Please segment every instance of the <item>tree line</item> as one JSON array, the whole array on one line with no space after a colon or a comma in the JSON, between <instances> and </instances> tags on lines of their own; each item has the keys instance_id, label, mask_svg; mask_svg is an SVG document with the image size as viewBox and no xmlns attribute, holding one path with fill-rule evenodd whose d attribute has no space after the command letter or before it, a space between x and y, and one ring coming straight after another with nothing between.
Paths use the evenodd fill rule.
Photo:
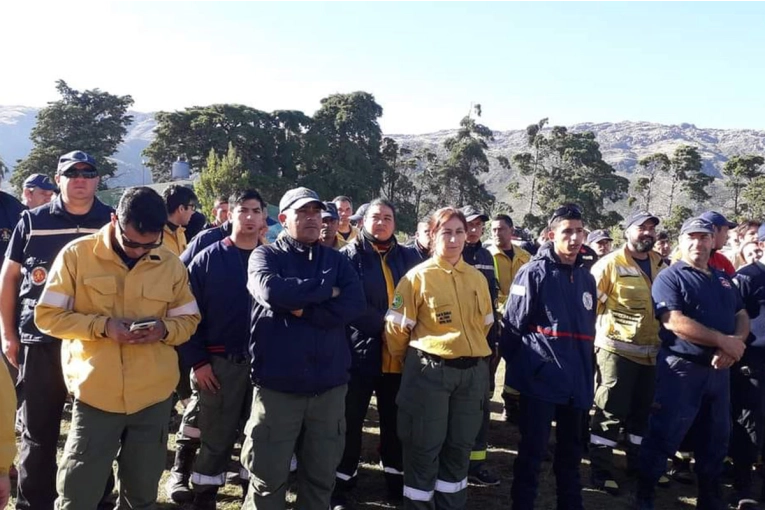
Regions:
<instances>
[{"instance_id":1,"label":"tree line","mask_svg":"<svg viewBox=\"0 0 765 510\"><path fill-rule=\"evenodd\" d=\"M338 194L349 195L357 205L381 195L397 205L400 230L413 231L417 221L443 204L479 206L490 213L513 212L517 222L534 231L543 227L554 206L568 201L581 205L591 228L611 228L622 220L618 205L651 210L662 217L665 228L674 233L685 219L711 199L710 188L714 179L702 171L702 159L696 147L681 145L671 154L657 153L639 160L632 184L604 160L593 132L572 132L562 126L550 126L547 117L526 127L526 149L520 153L489 156L489 144L494 140L493 131L481 122L482 106L472 105L468 114L460 120L456 134L446 139L438 150L400 146L394 139L383 136L379 123L383 110L370 92L337 93L324 98L313 116L294 110L262 111L245 105L229 104L190 107L179 111L156 113L155 138L143 152L155 182L169 181L172 163L183 156L200 175L194 185L204 211L209 211L216 196L229 194L235 188L249 186L257 188L274 203L289 188L306 185L328 199ZM58 156L76 147L94 155L104 176L113 176L117 165L111 160L133 119L127 112L133 104L133 97L113 95L98 89L77 91L60 79L55 86L61 97L40 111L30 137L34 145L29 155L17 163L10 182L18 189L31 173L54 175ZM765 169L762 155L734 155L722 168L730 198L726 213L736 217L765 217ZM506 190L517 210L488 190L482 180L489 170L494 157L507 176ZM0 159L0 172L7 170Z\"/></svg>"}]
</instances>

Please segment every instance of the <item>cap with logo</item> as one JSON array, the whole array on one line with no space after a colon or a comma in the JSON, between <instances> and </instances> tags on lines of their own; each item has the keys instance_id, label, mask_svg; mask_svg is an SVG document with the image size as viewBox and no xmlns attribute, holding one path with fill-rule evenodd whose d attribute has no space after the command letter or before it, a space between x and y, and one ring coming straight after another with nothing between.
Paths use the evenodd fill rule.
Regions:
<instances>
[{"instance_id":1,"label":"cap with logo","mask_svg":"<svg viewBox=\"0 0 765 510\"><path fill-rule=\"evenodd\" d=\"M587 238L587 243L589 244L593 243L597 243L604 240L613 241L613 239L610 235L608 231L603 229L599 229L591 232Z\"/></svg>"},{"instance_id":2,"label":"cap with logo","mask_svg":"<svg viewBox=\"0 0 765 510\"><path fill-rule=\"evenodd\" d=\"M627 219L625 223L625 228L627 229L635 225L641 226L648 221L653 221L655 226L660 223L660 219L656 216L646 211L638 211L631 214Z\"/></svg>"},{"instance_id":3,"label":"cap with logo","mask_svg":"<svg viewBox=\"0 0 765 510\"><path fill-rule=\"evenodd\" d=\"M489 216L484 213L478 209L472 206L468 205L460 209L465 217L467 222L470 222L480 218L484 222L489 221Z\"/></svg>"},{"instance_id":4,"label":"cap with logo","mask_svg":"<svg viewBox=\"0 0 765 510\"><path fill-rule=\"evenodd\" d=\"M65 172L70 168L77 164L82 163L89 165L93 170L97 171L96 163L94 158L88 154L82 151L77 150L60 156L58 161L57 174L61 174Z\"/></svg>"},{"instance_id":5,"label":"cap with logo","mask_svg":"<svg viewBox=\"0 0 765 510\"><path fill-rule=\"evenodd\" d=\"M709 222L718 228L723 227L735 228L737 224L728 220L722 214L715 211L708 211L700 215L700 219L701 218Z\"/></svg>"},{"instance_id":6,"label":"cap with logo","mask_svg":"<svg viewBox=\"0 0 765 510\"><path fill-rule=\"evenodd\" d=\"M695 218L690 218L683 223L680 232L681 235L697 233L714 234L714 225L706 219L702 217L693 217Z\"/></svg>"},{"instance_id":7,"label":"cap with logo","mask_svg":"<svg viewBox=\"0 0 765 510\"><path fill-rule=\"evenodd\" d=\"M339 220L339 215L337 207L334 202L324 202L325 210L321 214L322 219L330 218L335 220Z\"/></svg>"},{"instance_id":8,"label":"cap with logo","mask_svg":"<svg viewBox=\"0 0 765 510\"><path fill-rule=\"evenodd\" d=\"M325 205L319 198L318 194L312 190L304 187L300 187L289 190L284 194L279 203L279 211L282 213L289 209L298 209L312 202L317 202L321 209L326 209Z\"/></svg>"},{"instance_id":9,"label":"cap with logo","mask_svg":"<svg viewBox=\"0 0 765 510\"><path fill-rule=\"evenodd\" d=\"M32 174L25 179L23 185L24 188L39 188L46 191L56 191L56 185L49 176L37 173Z\"/></svg>"}]
</instances>

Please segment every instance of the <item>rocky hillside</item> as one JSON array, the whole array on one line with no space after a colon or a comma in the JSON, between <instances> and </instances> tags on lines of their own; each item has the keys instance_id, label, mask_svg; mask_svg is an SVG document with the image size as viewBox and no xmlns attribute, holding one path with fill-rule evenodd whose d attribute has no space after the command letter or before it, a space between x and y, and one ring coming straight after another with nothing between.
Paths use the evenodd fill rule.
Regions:
<instances>
[{"instance_id":1,"label":"rocky hillside","mask_svg":"<svg viewBox=\"0 0 765 510\"><path fill-rule=\"evenodd\" d=\"M733 155L750 153L765 154L765 131L745 130L701 129L692 124L664 125L647 122L634 122L627 121L615 123L585 123L569 126L571 130L595 132L605 159L621 173L632 174L640 158L656 152L670 153L680 144L697 145L703 157L707 174L719 177L724 162ZM152 113L130 112L134 117L134 121L119 151L115 156L119 168L117 176L109 181L111 186L140 184L151 180L148 169L143 170L141 152L150 142L155 124ZM0 156L12 168L17 160L24 157L32 147L29 136L39 109L19 106L0 106ZM523 130L495 131L495 140L490 146L490 155L495 156L503 155L507 156L525 150L525 134ZM417 135L390 135L402 145L412 148L429 146L438 152L442 152L443 141L454 133L451 129L432 133ZM508 177L492 157L492 170L486 177L487 186L503 199Z\"/></svg>"}]
</instances>

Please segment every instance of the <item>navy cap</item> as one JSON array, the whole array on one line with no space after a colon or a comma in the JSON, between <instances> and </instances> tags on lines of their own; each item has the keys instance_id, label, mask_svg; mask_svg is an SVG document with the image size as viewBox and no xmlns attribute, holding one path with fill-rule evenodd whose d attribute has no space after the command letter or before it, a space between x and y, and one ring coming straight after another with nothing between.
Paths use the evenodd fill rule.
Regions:
<instances>
[{"instance_id":1,"label":"navy cap","mask_svg":"<svg viewBox=\"0 0 765 510\"><path fill-rule=\"evenodd\" d=\"M596 243L605 240L614 241L607 230L600 229L593 231L588 235L587 240L587 244Z\"/></svg>"},{"instance_id":2,"label":"navy cap","mask_svg":"<svg viewBox=\"0 0 765 510\"><path fill-rule=\"evenodd\" d=\"M319 198L318 194L312 190L304 187L300 187L289 190L285 193L281 199L279 205L280 214L289 209L298 209L312 202L317 202L322 209L326 209L325 205Z\"/></svg>"},{"instance_id":3,"label":"navy cap","mask_svg":"<svg viewBox=\"0 0 765 510\"><path fill-rule=\"evenodd\" d=\"M472 206L468 205L460 209L463 214L468 222L472 221L479 218L484 222L489 221L489 216L484 213L478 209Z\"/></svg>"},{"instance_id":4,"label":"navy cap","mask_svg":"<svg viewBox=\"0 0 765 510\"><path fill-rule=\"evenodd\" d=\"M349 221L352 221L357 222L363 219L364 216L366 212L369 207L369 203L363 203L357 210L354 215L352 215L349 219Z\"/></svg>"},{"instance_id":5,"label":"navy cap","mask_svg":"<svg viewBox=\"0 0 765 510\"><path fill-rule=\"evenodd\" d=\"M56 184L46 175L36 173L32 174L26 178L23 184L23 188L34 188L36 187L46 191L56 191Z\"/></svg>"},{"instance_id":6,"label":"navy cap","mask_svg":"<svg viewBox=\"0 0 765 510\"><path fill-rule=\"evenodd\" d=\"M642 226L645 222L650 220L654 221L655 225L659 225L660 221L658 217L646 211L638 211L631 214L627 219L625 223L625 229L627 229L634 225Z\"/></svg>"},{"instance_id":7,"label":"navy cap","mask_svg":"<svg viewBox=\"0 0 765 510\"><path fill-rule=\"evenodd\" d=\"M333 202L323 202L326 210L321 213L322 219L331 218L335 220L339 220L339 215L337 207Z\"/></svg>"},{"instance_id":8,"label":"navy cap","mask_svg":"<svg viewBox=\"0 0 765 510\"><path fill-rule=\"evenodd\" d=\"M721 214L717 212L713 211L708 211L699 216L717 227L723 227L736 228L737 224L728 220Z\"/></svg>"},{"instance_id":9,"label":"navy cap","mask_svg":"<svg viewBox=\"0 0 765 510\"><path fill-rule=\"evenodd\" d=\"M696 233L705 233L714 235L714 225L706 219L702 217L693 217L695 218L690 218L683 223L680 233L682 235Z\"/></svg>"},{"instance_id":10,"label":"navy cap","mask_svg":"<svg viewBox=\"0 0 765 510\"><path fill-rule=\"evenodd\" d=\"M58 161L57 174L61 174L73 166L79 163L83 163L87 164L97 171L95 160L93 157L82 151L76 150L61 156Z\"/></svg>"}]
</instances>

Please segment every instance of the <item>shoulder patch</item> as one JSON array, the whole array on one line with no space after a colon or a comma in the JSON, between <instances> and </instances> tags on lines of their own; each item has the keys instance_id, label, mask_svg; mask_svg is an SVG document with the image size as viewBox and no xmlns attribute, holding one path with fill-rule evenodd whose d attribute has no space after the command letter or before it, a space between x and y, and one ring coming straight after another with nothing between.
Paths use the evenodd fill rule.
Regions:
<instances>
[{"instance_id":1,"label":"shoulder patch","mask_svg":"<svg viewBox=\"0 0 765 510\"><path fill-rule=\"evenodd\" d=\"M403 305L403 298L400 294L396 292L394 295L393 300L391 306L391 308L395 310L400 309Z\"/></svg>"},{"instance_id":2,"label":"shoulder patch","mask_svg":"<svg viewBox=\"0 0 765 510\"><path fill-rule=\"evenodd\" d=\"M42 285L46 282L47 278L48 272L43 266L36 266L31 272L31 280L34 285L38 286Z\"/></svg>"},{"instance_id":3,"label":"shoulder patch","mask_svg":"<svg viewBox=\"0 0 765 510\"><path fill-rule=\"evenodd\" d=\"M637 268L622 266L617 266L617 272L619 276L634 276L638 277L641 276L640 272Z\"/></svg>"},{"instance_id":4,"label":"shoulder patch","mask_svg":"<svg viewBox=\"0 0 765 510\"><path fill-rule=\"evenodd\" d=\"M522 297L526 295L526 287L521 285L513 284L510 290L510 294Z\"/></svg>"},{"instance_id":5,"label":"shoulder patch","mask_svg":"<svg viewBox=\"0 0 765 510\"><path fill-rule=\"evenodd\" d=\"M592 310L593 306L593 298L592 294L588 292L584 292L582 298L584 307L589 311Z\"/></svg>"},{"instance_id":6,"label":"shoulder patch","mask_svg":"<svg viewBox=\"0 0 765 510\"><path fill-rule=\"evenodd\" d=\"M729 280L725 277L721 276L718 276L719 280L722 286L729 289L731 288L731 284Z\"/></svg>"}]
</instances>

